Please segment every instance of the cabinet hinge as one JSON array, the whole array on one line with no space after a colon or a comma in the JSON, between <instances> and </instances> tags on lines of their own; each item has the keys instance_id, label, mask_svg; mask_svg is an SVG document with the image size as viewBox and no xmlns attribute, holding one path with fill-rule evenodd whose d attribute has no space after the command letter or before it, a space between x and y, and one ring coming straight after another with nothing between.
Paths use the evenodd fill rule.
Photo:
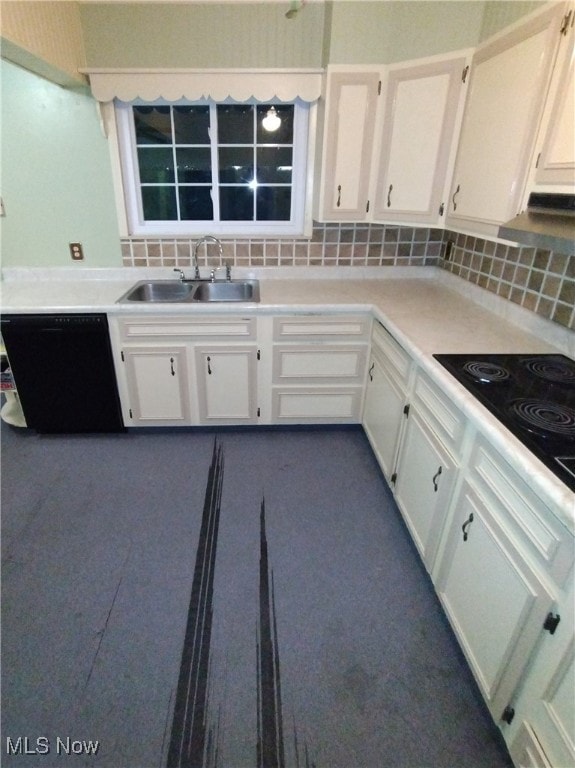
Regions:
<instances>
[{"instance_id":1,"label":"cabinet hinge","mask_svg":"<svg viewBox=\"0 0 575 768\"><path fill-rule=\"evenodd\" d=\"M261 357L261 352L259 348L257 351L257 360L260 361Z\"/></svg>"},{"instance_id":2,"label":"cabinet hinge","mask_svg":"<svg viewBox=\"0 0 575 768\"><path fill-rule=\"evenodd\" d=\"M378 86L378 96L381 95L382 83L381 79L380 81L379 79Z\"/></svg>"},{"instance_id":3,"label":"cabinet hinge","mask_svg":"<svg viewBox=\"0 0 575 768\"><path fill-rule=\"evenodd\" d=\"M370 205L370 201L368 199L366 206L366 212L369 212Z\"/></svg>"},{"instance_id":4,"label":"cabinet hinge","mask_svg":"<svg viewBox=\"0 0 575 768\"><path fill-rule=\"evenodd\" d=\"M560 34L565 36L568 32L568 27L573 25L573 12L569 11L563 18L562 23L560 30Z\"/></svg>"},{"instance_id":5,"label":"cabinet hinge","mask_svg":"<svg viewBox=\"0 0 575 768\"><path fill-rule=\"evenodd\" d=\"M469 65L466 65L463 70L462 73L462 83L465 83L469 70Z\"/></svg>"},{"instance_id":6,"label":"cabinet hinge","mask_svg":"<svg viewBox=\"0 0 575 768\"><path fill-rule=\"evenodd\" d=\"M502 714L501 719L508 724L511 724L515 716L515 712L514 708L509 705L505 707L505 708Z\"/></svg>"},{"instance_id":7,"label":"cabinet hinge","mask_svg":"<svg viewBox=\"0 0 575 768\"><path fill-rule=\"evenodd\" d=\"M443 216L444 214L445 206L444 202L442 202L439 207L439 216Z\"/></svg>"},{"instance_id":8,"label":"cabinet hinge","mask_svg":"<svg viewBox=\"0 0 575 768\"><path fill-rule=\"evenodd\" d=\"M403 414L407 417L409 416L410 406L409 404L406 404L403 409Z\"/></svg>"},{"instance_id":9,"label":"cabinet hinge","mask_svg":"<svg viewBox=\"0 0 575 768\"><path fill-rule=\"evenodd\" d=\"M121 358L122 362L125 362L125 358L123 350L121 352Z\"/></svg>"},{"instance_id":10,"label":"cabinet hinge","mask_svg":"<svg viewBox=\"0 0 575 768\"><path fill-rule=\"evenodd\" d=\"M392 484L395 484L397 479L397 474L395 471L391 476L390 480Z\"/></svg>"},{"instance_id":11,"label":"cabinet hinge","mask_svg":"<svg viewBox=\"0 0 575 768\"><path fill-rule=\"evenodd\" d=\"M552 635L554 634L560 621L560 616L557 614L549 613L547 616L543 625L543 629L548 631Z\"/></svg>"}]
</instances>

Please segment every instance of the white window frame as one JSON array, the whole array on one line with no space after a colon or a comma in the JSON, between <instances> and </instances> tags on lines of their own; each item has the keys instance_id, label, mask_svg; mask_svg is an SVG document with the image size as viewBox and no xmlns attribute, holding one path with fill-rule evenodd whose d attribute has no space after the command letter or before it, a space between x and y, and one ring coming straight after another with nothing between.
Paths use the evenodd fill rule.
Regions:
<instances>
[{"instance_id":1,"label":"white window frame","mask_svg":"<svg viewBox=\"0 0 575 768\"><path fill-rule=\"evenodd\" d=\"M291 102L274 102L294 104L293 162L291 219L287 221L253 221L249 222L208 220L194 221L160 221L148 222L144 220L140 193L139 170L134 123L132 116L132 107L139 104L175 106L187 104L201 104L218 105L214 100L190 101L171 101L159 100L152 102L137 100L130 102L114 101L114 121L116 126L117 148L121 169L120 183L125 215L121 220L128 236L153 238L198 236L207 232L230 237L280 237L309 236L312 227L311 212L313 155L315 119L315 105L297 99ZM243 103L257 104L262 102L253 99ZM218 145L212 144L212 152Z\"/></svg>"}]
</instances>

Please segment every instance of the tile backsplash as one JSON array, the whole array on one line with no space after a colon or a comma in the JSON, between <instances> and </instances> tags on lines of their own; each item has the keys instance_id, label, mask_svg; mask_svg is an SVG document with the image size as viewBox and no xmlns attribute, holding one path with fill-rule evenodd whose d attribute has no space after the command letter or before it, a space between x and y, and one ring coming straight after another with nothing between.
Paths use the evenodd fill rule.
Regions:
<instances>
[{"instance_id":1,"label":"tile backsplash","mask_svg":"<svg viewBox=\"0 0 575 768\"><path fill-rule=\"evenodd\" d=\"M232 267L295 266L424 266L436 265L441 254L443 234L441 230L368 224L330 224L314 224L312 238L276 239L221 239L225 259ZM193 249L197 239L180 239L142 240L122 240L123 266L174 266L183 268L191 266ZM214 253L213 246L209 246L209 258L203 245L198 252L200 268L213 264Z\"/></svg>"},{"instance_id":2,"label":"tile backsplash","mask_svg":"<svg viewBox=\"0 0 575 768\"><path fill-rule=\"evenodd\" d=\"M557 252L530 247L514 247L477 237L446 231L444 235L444 250L438 265L458 276L540 315L575 330L575 257Z\"/></svg>"},{"instance_id":3,"label":"tile backsplash","mask_svg":"<svg viewBox=\"0 0 575 768\"><path fill-rule=\"evenodd\" d=\"M232 267L331 266L439 266L458 276L540 315L571 329L575 329L575 258L560 253L527 247L515 247L451 231L430 228L360 223L314 223L312 238L285 239L221 239L225 259ZM124 267L176 267L184 269L191 267L196 239L125 239L121 242ZM200 270L217 265L212 246L201 246L198 256Z\"/></svg>"}]
</instances>

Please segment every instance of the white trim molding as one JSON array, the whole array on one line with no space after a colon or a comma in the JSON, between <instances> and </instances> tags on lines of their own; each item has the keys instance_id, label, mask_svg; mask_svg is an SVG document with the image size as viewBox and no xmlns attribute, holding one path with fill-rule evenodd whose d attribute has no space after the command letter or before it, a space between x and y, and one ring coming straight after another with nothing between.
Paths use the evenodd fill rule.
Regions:
<instances>
[{"instance_id":1,"label":"white trim molding","mask_svg":"<svg viewBox=\"0 0 575 768\"><path fill-rule=\"evenodd\" d=\"M129 102L139 99L150 102L159 99L170 101L186 100L195 101L208 98L220 103L228 98L243 102L252 99L263 102L273 101L292 102L298 99L308 103L317 101L321 97L324 71L320 69L267 69L253 70L235 69L231 70L215 69L198 70L192 69L80 69L80 73L88 75L93 96L100 102L108 102L114 99Z\"/></svg>"}]
</instances>

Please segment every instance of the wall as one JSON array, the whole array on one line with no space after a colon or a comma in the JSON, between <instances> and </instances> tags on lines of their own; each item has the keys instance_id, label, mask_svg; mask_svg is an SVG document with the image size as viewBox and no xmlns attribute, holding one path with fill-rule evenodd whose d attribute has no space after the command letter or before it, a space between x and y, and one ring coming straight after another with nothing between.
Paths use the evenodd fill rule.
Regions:
<instances>
[{"instance_id":1,"label":"wall","mask_svg":"<svg viewBox=\"0 0 575 768\"><path fill-rule=\"evenodd\" d=\"M3 2L1 15L2 57L63 85L74 86L85 84L86 78L78 72L78 68L85 66L85 59L79 8L77 2Z\"/></svg>"},{"instance_id":2,"label":"wall","mask_svg":"<svg viewBox=\"0 0 575 768\"><path fill-rule=\"evenodd\" d=\"M81 17L84 31L87 63L91 67L229 68L272 67L314 68L322 66L325 5L311 2L291 20L284 17L289 5L287 1L278 3L185 4L181 3L118 3L103 5L89 3L81 6Z\"/></svg>"},{"instance_id":3,"label":"wall","mask_svg":"<svg viewBox=\"0 0 575 768\"><path fill-rule=\"evenodd\" d=\"M0 221L3 266L71 266L68 242L82 242L86 259L77 266L121 266L121 253L107 143L101 131L96 105L91 96L81 91L67 90L9 62L0 61L2 93L1 108L2 194L7 214Z\"/></svg>"},{"instance_id":4,"label":"wall","mask_svg":"<svg viewBox=\"0 0 575 768\"><path fill-rule=\"evenodd\" d=\"M485 2L477 0L417 1L389 0L385 2L349 2L338 0L333 5L329 59L329 63L370 64L389 63L443 53L478 45Z\"/></svg>"},{"instance_id":5,"label":"wall","mask_svg":"<svg viewBox=\"0 0 575 768\"><path fill-rule=\"evenodd\" d=\"M539 1L535 0L516 0L513 2L501 2L501 0L487 0L485 7L479 39L481 42L517 21L523 16L529 14L547 4L543 0Z\"/></svg>"}]
</instances>

